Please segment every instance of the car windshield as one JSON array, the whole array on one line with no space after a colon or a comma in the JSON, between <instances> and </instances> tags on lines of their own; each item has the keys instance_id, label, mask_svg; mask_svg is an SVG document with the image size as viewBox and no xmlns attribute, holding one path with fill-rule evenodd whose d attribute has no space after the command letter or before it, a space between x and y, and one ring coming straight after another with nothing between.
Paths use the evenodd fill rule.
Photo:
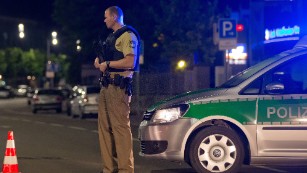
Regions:
<instances>
[{"instance_id":1,"label":"car windshield","mask_svg":"<svg viewBox=\"0 0 307 173\"><path fill-rule=\"evenodd\" d=\"M234 87L238 85L252 76L259 71L271 64L288 55L292 53L297 52L297 50L293 49L279 54L271 58L265 60L243 71L239 73L227 81L219 87L217 88L229 88Z\"/></svg>"}]
</instances>

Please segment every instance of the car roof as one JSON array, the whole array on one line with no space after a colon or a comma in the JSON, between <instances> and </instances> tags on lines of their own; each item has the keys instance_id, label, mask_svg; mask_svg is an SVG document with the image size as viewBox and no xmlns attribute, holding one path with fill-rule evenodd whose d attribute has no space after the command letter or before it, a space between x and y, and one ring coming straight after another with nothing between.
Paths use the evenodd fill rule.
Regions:
<instances>
[{"instance_id":1,"label":"car roof","mask_svg":"<svg viewBox=\"0 0 307 173\"><path fill-rule=\"evenodd\" d=\"M294 47L295 48L307 48L307 35L306 35L302 37L297 43Z\"/></svg>"}]
</instances>

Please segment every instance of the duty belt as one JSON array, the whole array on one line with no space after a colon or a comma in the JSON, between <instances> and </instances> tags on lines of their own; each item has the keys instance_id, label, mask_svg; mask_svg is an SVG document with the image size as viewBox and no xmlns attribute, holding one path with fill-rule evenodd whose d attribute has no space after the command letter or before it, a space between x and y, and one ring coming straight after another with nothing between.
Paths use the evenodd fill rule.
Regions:
<instances>
[{"instance_id":1,"label":"duty belt","mask_svg":"<svg viewBox=\"0 0 307 173\"><path fill-rule=\"evenodd\" d=\"M101 86L102 86L106 88L111 84L112 85L120 87L121 89L125 89L126 95L127 93L129 97L130 96L132 95L132 78L128 77L125 77L118 74L115 74L113 79L109 75L101 77L99 81Z\"/></svg>"}]
</instances>

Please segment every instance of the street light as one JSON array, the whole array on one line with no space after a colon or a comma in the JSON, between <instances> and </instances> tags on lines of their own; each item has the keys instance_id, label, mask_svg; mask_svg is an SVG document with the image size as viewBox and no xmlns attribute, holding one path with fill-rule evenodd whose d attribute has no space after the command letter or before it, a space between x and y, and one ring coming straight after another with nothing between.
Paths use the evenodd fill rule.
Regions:
<instances>
[{"instance_id":1,"label":"street light","mask_svg":"<svg viewBox=\"0 0 307 173\"><path fill-rule=\"evenodd\" d=\"M79 38L76 42L76 48L78 52L80 52L82 48L80 44L81 44L81 42Z\"/></svg>"},{"instance_id":2,"label":"street light","mask_svg":"<svg viewBox=\"0 0 307 173\"><path fill-rule=\"evenodd\" d=\"M54 31L51 33L52 37L52 43L53 45L57 45L58 43L57 37L57 33L58 32Z\"/></svg>"},{"instance_id":3,"label":"street light","mask_svg":"<svg viewBox=\"0 0 307 173\"><path fill-rule=\"evenodd\" d=\"M185 60L181 60L177 62L177 69L180 70L184 70L187 66L186 61Z\"/></svg>"},{"instance_id":4,"label":"street light","mask_svg":"<svg viewBox=\"0 0 307 173\"><path fill-rule=\"evenodd\" d=\"M55 73L53 67L53 65L50 59L50 55L51 43L52 45L56 45L58 44L57 33L58 32L54 31L51 33L51 37L52 39L51 41L48 37L47 42L47 56L45 64L46 70L46 78L49 78L50 80L50 87L53 87L54 85L54 81Z\"/></svg>"},{"instance_id":5,"label":"street light","mask_svg":"<svg viewBox=\"0 0 307 173\"><path fill-rule=\"evenodd\" d=\"M24 26L21 22L18 26L19 34L19 36L22 40L25 36L24 29Z\"/></svg>"},{"instance_id":6,"label":"street light","mask_svg":"<svg viewBox=\"0 0 307 173\"><path fill-rule=\"evenodd\" d=\"M51 59L50 58L50 51L51 43L53 44L51 45L57 45L58 44L57 33L58 32L54 31L51 33L52 42L50 43L50 39L47 39L47 60Z\"/></svg>"}]
</instances>

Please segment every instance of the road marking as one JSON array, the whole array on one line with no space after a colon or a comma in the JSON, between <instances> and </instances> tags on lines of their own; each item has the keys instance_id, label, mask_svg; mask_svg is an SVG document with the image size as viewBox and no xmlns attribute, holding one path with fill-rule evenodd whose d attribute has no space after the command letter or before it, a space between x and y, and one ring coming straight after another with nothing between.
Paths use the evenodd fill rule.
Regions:
<instances>
[{"instance_id":1,"label":"road marking","mask_svg":"<svg viewBox=\"0 0 307 173\"><path fill-rule=\"evenodd\" d=\"M85 128L73 126L68 126L68 128L78 130L86 131L88 129Z\"/></svg>"},{"instance_id":2,"label":"road marking","mask_svg":"<svg viewBox=\"0 0 307 173\"><path fill-rule=\"evenodd\" d=\"M88 131L93 133L98 134L98 131L96 130L91 130L86 128L74 126L66 126L62 124L54 123L49 123L42 121L32 121L28 119L22 118L18 118L6 116L1 116L0 119L16 121L20 121L28 123L33 123L41 125L49 125L55 127L64 127L76 130L84 131ZM1 126L0 127L1 128L3 128L8 129L6 128L10 128L12 127L7 125L3 125ZM133 138L133 141L138 141L138 139L137 138ZM12 112L16 113L16 111L11 110L7 112ZM31 115L33 114L29 114L27 115ZM25 112L24 115L26 114Z\"/></svg>"},{"instance_id":3,"label":"road marking","mask_svg":"<svg viewBox=\"0 0 307 173\"><path fill-rule=\"evenodd\" d=\"M64 127L64 125L55 123L50 123L51 126L60 127Z\"/></svg>"},{"instance_id":4,"label":"road marking","mask_svg":"<svg viewBox=\"0 0 307 173\"><path fill-rule=\"evenodd\" d=\"M17 118L10 118L10 120L19 121L21 119Z\"/></svg>"},{"instance_id":5,"label":"road marking","mask_svg":"<svg viewBox=\"0 0 307 173\"><path fill-rule=\"evenodd\" d=\"M6 109L5 111L9 113L16 113L16 112L20 115L33 115L33 113L26 112L22 112L10 109Z\"/></svg>"},{"instance_id":6,"label":"road marking","mask_svg":"<svg viewBox=\"0 0 307 173\"><path fill-rule=\"evenodd\" d=\"M8 129L12 127L8 125L3 125L1 126L0 127L3 128Z\"/></svg>"},{"instance_id":7,"label":"road marking","mask_svg":"<svg viewBox=\"0 0 307 173\"><path fill-rule=\"evenodd\" d=\"M31 122L31 120L25 119L21 119L21 121L26 122Z\"/></svg>"},{"instance_id":8,"label":"road marking","mask_svg":"<svg viewBox=\"0 0 307 173\"><path fill-rule=\"evenodd\" d=\"M43 125L48 124L46 122L38 121L34 121L34 123Z\"/></svg>"},{"instance_id":9,"label":"road marking","mask_svg":"<svg viewBox=\"0 0 307 173\"><path fill-rule=\"evenodd\" d=\"M90 131L93 133L99 133L97 132L99 131L95 130Z\"/></svg>"},{"instance_id":10,"label":"road marking","mask_svg":"<svg viewBox=\"0 0 307 173\"><path fill-rule=\"evenodd\" d=\"M265 166L252 166L258 168L265 169L276 172L283 173L289 173L286 171L282 170L269 167Z\"/></svg>"}]
</instances>

